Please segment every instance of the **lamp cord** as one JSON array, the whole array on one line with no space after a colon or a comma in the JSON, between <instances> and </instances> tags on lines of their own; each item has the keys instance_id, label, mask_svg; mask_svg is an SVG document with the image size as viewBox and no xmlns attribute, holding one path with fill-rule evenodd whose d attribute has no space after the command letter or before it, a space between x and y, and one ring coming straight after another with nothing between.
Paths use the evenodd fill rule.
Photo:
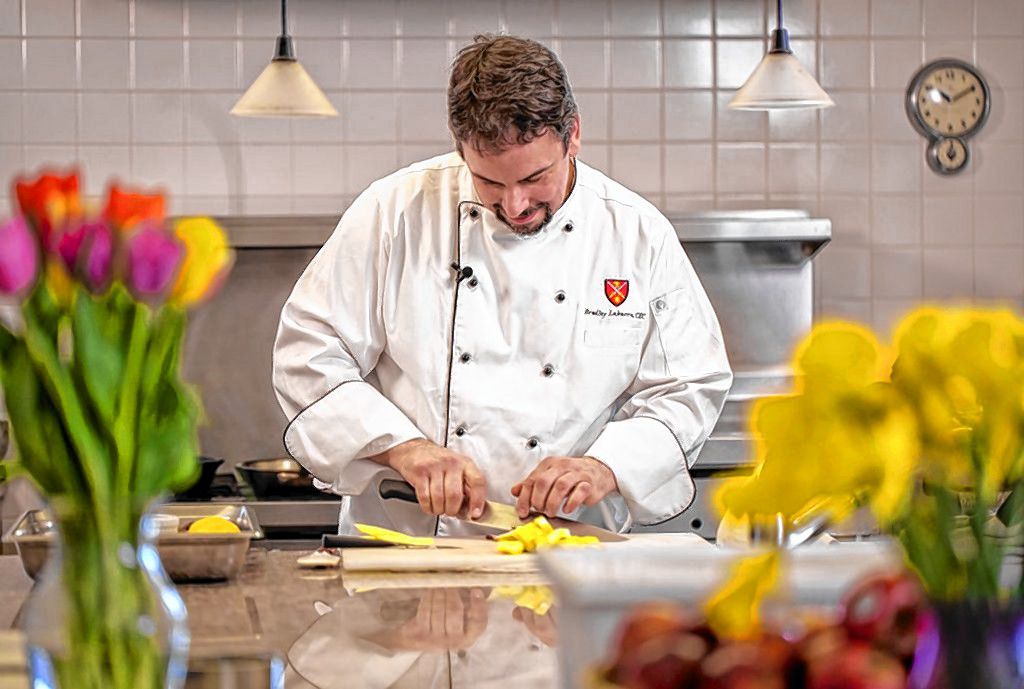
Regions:
<instances>
[{"instance_id":1,"label":"lamp cord","mask_svg":"<svg viewBox=\"0 0 1024 689\"><path fill-rule=\"evenodd\" d=\"M281 0L281 35L285 37L288 33L287 29L286 14L286 10L287 0Z\"/></svg>"},{"instance_id":2,"label":"lamp cord","mask_svg":"<svg viewBox=\"0 0 1024 689\"><path fill-rule=\"evenodd\" d=\"M777 24L776 29L781 29L783 26L783 0L777 0Z\"/></svg>"}]
</instances>

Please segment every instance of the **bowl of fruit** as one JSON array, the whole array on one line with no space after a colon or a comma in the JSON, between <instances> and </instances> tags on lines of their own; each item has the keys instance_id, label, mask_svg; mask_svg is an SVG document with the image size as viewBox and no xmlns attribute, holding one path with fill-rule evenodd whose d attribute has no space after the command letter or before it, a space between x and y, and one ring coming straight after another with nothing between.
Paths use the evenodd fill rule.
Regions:
<instances>
[{"instance_id":1,"label":"bowl of fruit","mask_svg":"<svg viewBox=\"0 0 1024 689\"><path fill-rule=\"evenodd\" d=\"M857 581L833 611L790 609L786 615L778 609L757 633L745 638L724 638L715 633L692 607L670 602L647 602L630 610L619 625L607 660L587 671L584 685L599 689L905 689L914 664L919 627L929 614L920 586L911 575L900 573L879 573Z\"/></svg>"}]
</instances>

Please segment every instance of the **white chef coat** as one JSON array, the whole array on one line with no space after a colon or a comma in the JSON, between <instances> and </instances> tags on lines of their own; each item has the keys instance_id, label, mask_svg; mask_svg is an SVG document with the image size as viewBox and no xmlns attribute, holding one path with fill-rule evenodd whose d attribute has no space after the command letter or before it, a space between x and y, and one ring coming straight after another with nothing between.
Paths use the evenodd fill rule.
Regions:
<instances>
[{"instance_id":1,"label":"white chef coat","mask_svg":"<svg viewBox=\"0 0 1024 689\"><path fill-rule=\"evenodd\" d=\"M582 162L577 162L574 188L548 224L535 236L516 235L479 201L468 168L458 153L451 153L414 164L372 184L344 214L334 232L300 277L283 309L274 351L273 380L278 400L289 421L283 437L287 451L331 490L342 495L341 530L360 520L412 532L458 533L456 521L424 515L417 505L378 498L377 483L394 472L366 458L413 438L427 438L474 459L487 479L488 499L511 503L510 489L548 455L593 456L612 468L620 492L605 499L617 523L658 523L684 511L695 495L688 471L717 420L733 379L716 316L669 222L652 204ZM460 276L451 264L473 270ZM606 283L612 280L624 301Z\"/></svg>"}]
</instances>

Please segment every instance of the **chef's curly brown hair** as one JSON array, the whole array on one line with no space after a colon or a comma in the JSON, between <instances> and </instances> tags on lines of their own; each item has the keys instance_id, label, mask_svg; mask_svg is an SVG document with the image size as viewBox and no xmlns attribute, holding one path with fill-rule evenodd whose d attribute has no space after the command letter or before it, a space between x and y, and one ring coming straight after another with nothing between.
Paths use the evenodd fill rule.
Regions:
<instances>
[{"instance_id":1,"label":"chef's curly brown hair","mask_svg":"<svg viewBox=\"0 0 1024 689\"><path fill-rule=\"evenodd\" d=\"M533 40L505 35L482 34L475 37L473 42L460 50L452 66L448 91L449 128L460 153L467 142L480 154L496 153L512 145L527 143L551 130L563 141L567 151L579 111L564 67L552 50Z\"/></svg>"}]
</instances>

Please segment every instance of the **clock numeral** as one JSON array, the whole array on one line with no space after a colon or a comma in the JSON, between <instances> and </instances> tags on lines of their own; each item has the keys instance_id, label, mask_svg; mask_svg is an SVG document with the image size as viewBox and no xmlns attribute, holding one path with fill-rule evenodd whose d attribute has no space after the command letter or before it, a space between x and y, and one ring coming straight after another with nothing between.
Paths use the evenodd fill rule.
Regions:
<instances>
[{"instance_id":1,"label":"clock numeral","mask_svg":"<svg viewBox=\"0 0 1024 689\"><path fill-rule=\"evenodd\" d=\"M955 74L954 74L953 70L946 70L945 74L947 78L951 79L955 78Z\"/></svg>"}]
</instances>

